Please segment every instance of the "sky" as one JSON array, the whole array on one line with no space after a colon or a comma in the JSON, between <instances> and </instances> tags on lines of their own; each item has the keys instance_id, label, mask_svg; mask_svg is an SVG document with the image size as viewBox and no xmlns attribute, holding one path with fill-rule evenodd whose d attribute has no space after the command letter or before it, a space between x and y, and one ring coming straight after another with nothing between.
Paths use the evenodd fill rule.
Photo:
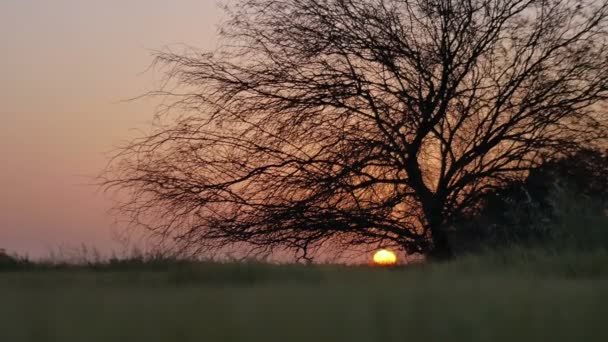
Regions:
<instances>
[{"instance_id":1,"label":"sky","mask_svg":"<svg viewBox=\"0 0 608 342\"><path fill-rule=\"evenodd\" d=\"M44 257L60 249L73 249L83 244L107 254L124 248L116 241L114 232L124 229L108 211L112 204L112 198L91 184L103 168L113 150L122 143L138 135L137 129L146 129L154 113L155 100L124 101L156 88L160 74L147 70L152 60L151 51L175 44L185 43L206 50L213 50L217 43L217 27L223 14L214 0L0 0L0 248L31 257Z\"/></svg>"}]
</instances>

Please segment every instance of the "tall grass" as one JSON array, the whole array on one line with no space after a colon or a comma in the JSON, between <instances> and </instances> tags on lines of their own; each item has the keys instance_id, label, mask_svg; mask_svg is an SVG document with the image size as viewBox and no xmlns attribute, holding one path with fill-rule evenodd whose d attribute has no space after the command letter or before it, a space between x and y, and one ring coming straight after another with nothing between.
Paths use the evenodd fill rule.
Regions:
<instances>
[{"instance_id":1,"label":"tall grass","mask_svg":"<svg viewBox=\"0 0 608 342\"><path fill-rule=\"evenodd\" d=\"M105 271L101 272L65 270L49 272L13 272L0 274L0 341L292 341L395 341L418 340L443 341L605 341L608 336L604 321L608 311L608 274L605 267L598 271L570 274L554 264L555 260L519 259L516 265L497 258L489 260L472 257L449 263L396 269L379 269L357 267L239 264L193 264L162 270ZM591 255L592 262L606 263L606 256ZM519 265L528 265L528 269L521 269Z\"/></svg>"},{"instance_id":2,"label":"tall grass","mask_svg":"<svg viewBox=\"0 0 608 342\"><path fill-rule=\"evenodd\" d=\"M558 218L542 228L548 232L543 239L504 244L498 248L470 250L449 263L419 264L393 268L329 265L277 265L252 262L240 263L217 263L169 258L158 255L135 254L127 258L95 259L77 263L57 262L34 263L26 259L0 252L0 289L0 341L20 342L31 341L91 342L102 341L249 341L330 342L449 341L608 341L608 243L608 218L589 204L579 202L566 205L558 212Z\"/></svg>"},{"instance_id":3,"label":"tall grass","mask_svg":"<svg viewBox=\"0 0 608 342\"><path fill-rule=\"evenodd\" d=\"M522 248L498 251L483 255L470 255L443 264L422 264L396 268L351 267L331 265L275 265L251 263L158 262L145 264L138 261L90 266L33 269L0 273L0 341L20 342L25 341L146 341L346 341L350 342L423 340L430 341L608 341L608 330L604 321L608 314L608 254L601 250L585 252L578 250L567 253L551 253L546 249Z\"/></svg>"}]
</instances>

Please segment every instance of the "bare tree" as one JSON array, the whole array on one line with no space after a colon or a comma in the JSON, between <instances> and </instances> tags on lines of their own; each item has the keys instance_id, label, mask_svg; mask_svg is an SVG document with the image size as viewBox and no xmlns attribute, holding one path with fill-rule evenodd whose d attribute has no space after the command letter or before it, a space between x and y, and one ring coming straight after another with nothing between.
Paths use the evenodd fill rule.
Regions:
<instances>
[{"instance_id":1,"label":"bare tree","mask_svg":"<svg viewBox=\"0 0 608 342\"><path fill-rule=\"evenodd\" d=\"M599 0L239 0L226 7L229 18L221 28L222 45L215 53L202 53L190 48L178 52L162 51L155 56L173 90L167 87L153 94L169 96L168 114L155 132L131 143L111 164L105 186L129 191L129 199L122 208L151 232L197 251L221 248L226 245L245 245L255 251L284 248L306 258L320 246L329 244L337 249L353 246L398 245L408 253L422 253L440 258L452 255L447 233L454 218L476 207L482 194L511 179L521 177L544 159L600 144L606 138L607 116L602 107L608 90L608 1Z\"/></svg>"}]
</instances>

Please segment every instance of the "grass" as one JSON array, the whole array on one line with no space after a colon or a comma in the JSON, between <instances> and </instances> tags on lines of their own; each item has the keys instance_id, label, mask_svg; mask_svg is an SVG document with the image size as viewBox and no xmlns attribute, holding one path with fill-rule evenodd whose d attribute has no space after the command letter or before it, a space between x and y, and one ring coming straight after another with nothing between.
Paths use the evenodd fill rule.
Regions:
<instances>
[{"instance_id":1,"label":"grass","mask_svg":"<svg viewBox=\"0 0 608 342\"><path fill-rule=\"evenodd\" d=\"M507 244L502 248L459 257L451 262L420 264L397 268L354 267L325 265L275 265L255 263L199 263L143 256L106 262L79 260L80 265L53 263L33 263L23 258L10 257L0 250L0 342L53 341L69 342L124 341L134 342L195 341L331 342L454 341L608 341L608 216L577 212L563 212L564 217L551 230L552 234L540 244Z\"/></svg>"},{"instance_id":2,"label":"grass","mask_svg":"<svg viewBox=\"0 0 608 342\"><path fill-rule=\"evenodd\" d=\"M92 341L289 341L443 341L608 341L608 326L604 323L608 313L608 254L601 250L558 254L536 249L511 249L479 256L468 256L449 263L418 265L405 268L383 269L363 267L244 264L170 263L115 265L111 267L42 267L0 272L0 341Z\"/></svg>"}]
</instances>

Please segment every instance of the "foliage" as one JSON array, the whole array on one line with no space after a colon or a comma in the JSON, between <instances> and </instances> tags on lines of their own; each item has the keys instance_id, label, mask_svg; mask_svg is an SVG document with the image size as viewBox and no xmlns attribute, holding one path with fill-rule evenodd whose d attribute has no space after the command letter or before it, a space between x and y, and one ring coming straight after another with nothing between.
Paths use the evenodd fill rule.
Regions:
<instances>
[{"instance_id":1,"label":"foliage","mask_svg":"<svg viewBox=\"0 0 608 342\"><path fill-rule=\"evenodd\" d=\"M598 151L584 150L571 155L551 160L532 170L524 181L515 181L507 186L492 192L486 193L482 206L473 215L463 217L458 224L460 228L451 235L460 250L481 249L519 245L559 245L564 248L592 249L599 246L608 247L608 183L605 176L608 172L608 156Z\"/></svg>"}]
</instances>

